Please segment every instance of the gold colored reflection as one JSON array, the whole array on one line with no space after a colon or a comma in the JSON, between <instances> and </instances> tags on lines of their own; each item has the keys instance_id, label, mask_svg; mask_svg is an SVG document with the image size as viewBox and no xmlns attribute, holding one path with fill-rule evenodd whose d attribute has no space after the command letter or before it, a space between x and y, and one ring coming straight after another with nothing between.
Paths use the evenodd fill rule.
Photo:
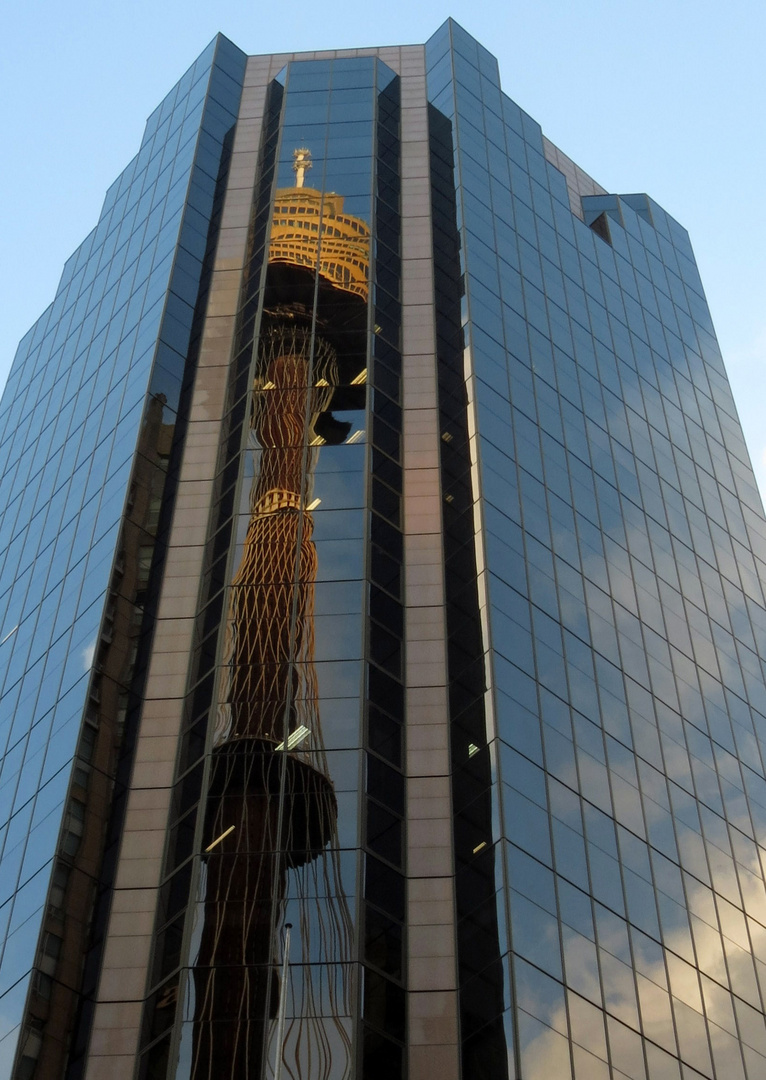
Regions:
<instances>
[{"instance_id":1,"label":"gold colored reflection","mask_svg":"<svg viewBox=\"0 0 766 1080\"><path fill-rule=\"evenodd\" d=\"M249 738L265 740L275 748L284 741L285 707L289 703L291 733L302 727L307 734L299 744L287 742L290 749L315 752L322 749L316 705L317 692L314 667L314 587L318 559L313 541L312 474L316 450L306 448L315 435L314 424L328 407L338 377L335 351L319 337L315 342L305 327L276 325L261 334L259 365L262 388L254 394L252 428L261 450L258 473L252 485L249 522L241 562L231 584L229 634L227 645L228 712L222 712L215 741ZM308 385L310 361L313 368L313 385Z\"/></svg>"},{"instance_id":2,"label":"gold colored reflection","mask_svg":"<svg viewBox=\"0 0 766 1080\"><path fill-rule=\"evenodd\" d=\"M222 1076L261 1077L265 1059L282 1058L282 1048L273 1045L279 996L279 930L286 898L297 903L300 914L292 942L303 960L291 973L292 1012L285 1032L285 1069L292 1080L338 1080L351 1076L350 1003L351 920L341 881L337 834L338 807L324 752L314 654L314 597L317 563L312 512L321 502L313 496L313 473L320 446L348 441L351 426L333 413L363 407L370 235L365 222L342 213L343 197L304 187L312 156L306 148L295 151L296 187L276 191L262 325L258 341L250 426L255 468L241 560L230 585L222 687L214 740L204 846L204 918L194 976L194 1036L192 1080L209 1080Z\"/></svg>"},{"instance_id":3,"label":"gold colored reflection","mask_svg":"<svg viewBox=\"0 0 766 1080\"><path fill-rule=\"evenodd\" d=\"M320 274L338 288L356 294L366 301L369 294L370 228L362 219L343 213L344 196L334 193L327 193L304 186L305 172L312 167L310 150L303 148L294 151L295 187L279 189L276 194L268 262L318 269Z\"/></svg>"}]
</instances>

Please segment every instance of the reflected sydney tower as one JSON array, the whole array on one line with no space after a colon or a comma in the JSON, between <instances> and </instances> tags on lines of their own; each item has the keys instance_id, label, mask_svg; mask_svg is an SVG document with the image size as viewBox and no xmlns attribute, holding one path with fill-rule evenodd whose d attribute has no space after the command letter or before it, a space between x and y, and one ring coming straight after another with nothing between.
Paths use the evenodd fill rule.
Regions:
<instances>
[{"instance_id":1,"label":"reflected sydney tower","mask_svg":"<svg viewBox=\"0 0 766 1080\"><path fill-rule=\"evenodd\" d=\"M278 935L289 870L331 857L326 850L337 829L337 804L323 748L314 657L314 585L318 569L312 514L313 469L320 445L345 441L349 427L332 414L359 399L359 371L364 369L369 233L366 223L342 213L343 197L304 187L305 174L312 164L308 149L295 150L296 187L276 190L263 319L259 336L251 417L251 442L257 446L255 474L250 493L250 514L241 560L230 585L224 679L213 751L205 833L204 922L194 976L193 1080L232 1077L259 1080L279 996ZM311 1078L330 1075L332 1051L325 1046L311 1066ZM335 921L347 928L347 913ZM301 1075L300 1061L290 1071Z\"/></svg>"}]
</instances>

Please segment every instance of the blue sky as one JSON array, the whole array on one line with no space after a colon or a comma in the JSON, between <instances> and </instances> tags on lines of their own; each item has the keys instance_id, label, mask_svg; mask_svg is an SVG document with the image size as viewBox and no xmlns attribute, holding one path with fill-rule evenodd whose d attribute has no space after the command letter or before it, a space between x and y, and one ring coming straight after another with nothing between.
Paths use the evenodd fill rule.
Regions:
<instances>
[{"instance_id":1,"label":"blue sky","mask_svg":"<svg viewBox=\"0 0 766 1080\"><path fill-rule=\"evenodd\" d=\"M527 4L474 0L465 10L433 0L393 0L363 7L344 0L304 8L239 0L130 0L26 0L0 17L0 218L2 225L0 275L0 386L4 383L18 339L53 298L63 262L96 222L106 188L137 150L146 117L218 29L249 53L423 41L451 14L498 57L504 90L540 122L546 135L611 192L647 191L690 231L762 493L766 494L766 89L766 2L759 0L588 0L536 0Z\"/></svg>"}]
</instances>

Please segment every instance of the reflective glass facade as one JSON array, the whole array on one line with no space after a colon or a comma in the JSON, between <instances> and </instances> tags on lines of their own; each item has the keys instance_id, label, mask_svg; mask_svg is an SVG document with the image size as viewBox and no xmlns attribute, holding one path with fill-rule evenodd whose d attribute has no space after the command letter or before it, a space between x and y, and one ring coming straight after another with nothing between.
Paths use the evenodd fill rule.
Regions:
<instances>
[{"instance_id":1,"label":"reflective glass facade","mask_svg":"<svg viewBox=\"0 0 766 1080\"><path fill-rule=\"evenodd\" d=\"M103 805L111 799L124 747L123 735L141 637L150 634L147 592L163 512L168 513L167 478L203 269L226 136L236 118L244 56L223 40L213 42L149 118L139 153L108 191L98 225L67 263L54 302L20 344L2 402L2 581L0 647L2 770L0 774L0 917L3 939L0 973L0 1072L9 1076L26 1008L30 1060L40 1055L39 1034L48 1020L51 1070L69 1041L76 1005L65 984L77 983L94 891L102 866Z\"/></svg>"},{"instance_id":2,"label":"reflective glass facade","mask_svg":"<svg viewBox=\"0 0 766 1080\"><path fill-rule=\"evenodd\" d=\"M441 291L442 349L468 373L464 426L446 372L441 376L445 429L456 436L444 445L445 544L456 565L452 578L452 739L463 1062L466 1076L684 1078L761 1076L766 1065L763 848L764 649L764 528L762 511L686 232L646 196L585 196L582 221L573 215L564 175L547 159L539 127L500 91L495 59L453 23L427 45L429 100L450 123L432 123L435 252L458 287ZM479 514L482 532L473 562L459 549ZM466 582L475 577L475 629L466 623Z\"/></svg>"},{"instance_id":3,"label":"reflective glass facade","mask_svg":"<svg viewBox=\"0 0 766 1080\"><path fill-rule=\"evenodd\" d=\"M495 59L451 20L424 46L249 58L219 36L149 119L140 153L109 191L97 229L67 264L55 302L22 342L3 402L0 845L0 1073L21 1080L57 1075L88 1080L211 1080L216 1076L452 1080L755 1080L766 1066L766 907L760 826L766 822L765 522L687 234L646 195L610 195L572 163L501 90Z\"/></svg>"},{"instance_id":4,"label":"reflective glass facade","mask_svg":"<svg viewBox=\"0 0 766 1080\"><path fill-rule=\"evenodd\" d=\"M222 1059L246 1076L274 1066L279 979L273 963L290 924L293 972L286 1000L285 1059L298 1076L347 1077L366 1054L401 1073L404 1024L402 940L403 903L402 650L398 275L398 79L384 64L370 58L290 63L269 88L266 135L255 201L256 221L239 311L219 467L222 480L208 529L208 563L197 615L198 635L177 772L178 810L171 817L163 889L182 879L182 902L161 915L143 1032L141 1075L208 1076ZM357 1025L359 1015L373 1015L375 1030Z\"/></svg>"}]
</instances>

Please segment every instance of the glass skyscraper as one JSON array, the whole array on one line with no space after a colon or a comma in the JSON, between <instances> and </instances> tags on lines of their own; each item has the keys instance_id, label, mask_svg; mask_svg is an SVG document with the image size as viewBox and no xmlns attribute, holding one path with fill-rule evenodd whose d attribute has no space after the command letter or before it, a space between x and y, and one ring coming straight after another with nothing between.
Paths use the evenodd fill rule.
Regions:
<instances>
[{"instance_id":1,"label":"glass skyscraper","mask_svg":"<svg viewBox=\"0 0 766 1080\"><path fill-rule=\"evenodd\" d=\"M54 302L21 342L0 409L0 1076L19 1080L268 1080L759 1080L766 1072L766 523L686 231L646 195L610 195L542 134L538 125L501 91L495 58L451 20L424 45L249 57L219 35L151 116L138 154L109 190L97 226L67 263Z\"/></svg>"}]
</instances>

